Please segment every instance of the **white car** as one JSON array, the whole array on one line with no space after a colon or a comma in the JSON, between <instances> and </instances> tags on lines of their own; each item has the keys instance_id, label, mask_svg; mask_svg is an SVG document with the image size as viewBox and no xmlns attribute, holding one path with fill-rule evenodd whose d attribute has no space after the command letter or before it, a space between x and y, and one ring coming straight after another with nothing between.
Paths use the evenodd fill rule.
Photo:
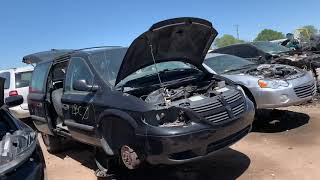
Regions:
<instances>
[{"instance_id":1,"label":"white car","mask_svg":"<svg viewBox=\"0 0 320 180\"><path fill-rule=\"evenodd\" d=\"M11 113L17 118L21 119L25 119L30 117L30 114L28 108L27 98L29 91L29 86L31 79L33 68L32 66L26 66L28 67L12 68L13 69L0 70L0 77L4 78L5 79L4 90L4 98L11 96L23 95L24 101L21 105L13 107L10 108Z\"/></svg>"}]
</instances>

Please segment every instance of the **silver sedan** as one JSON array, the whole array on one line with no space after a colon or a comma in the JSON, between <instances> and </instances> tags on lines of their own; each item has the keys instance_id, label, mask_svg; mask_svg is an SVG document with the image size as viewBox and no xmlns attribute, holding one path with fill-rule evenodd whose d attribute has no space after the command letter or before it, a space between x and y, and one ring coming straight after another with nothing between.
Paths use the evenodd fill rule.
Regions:
<instances>
[{"instance_id":1,"label":"silver sedan","mask_svg":"<svg viewBox=\"0 0 320 180\"><path fill-rule=\"evenodd\" d=\"M211 53L207 55L203 65L208 71L214 74L219 74L229 79L242 86L246 94L255 104L257 109L266 108L272 108L285 107L293 105L297 105L311 100L316 93L315 80L311 73L298 68L286 65L274 64L255 64L245 59L230 55Z\"/></svg>"}]
</instances>

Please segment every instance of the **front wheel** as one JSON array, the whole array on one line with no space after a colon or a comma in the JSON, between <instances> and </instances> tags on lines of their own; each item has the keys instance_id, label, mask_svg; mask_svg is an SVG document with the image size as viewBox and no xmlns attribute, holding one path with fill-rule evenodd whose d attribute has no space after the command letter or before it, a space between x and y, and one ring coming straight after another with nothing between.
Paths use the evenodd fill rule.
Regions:
<instances>
[{"instance_id":1,"label":"front wheel","mask_svg":"<svg viewBox=\"0 0 320 180\"><path fill-rule=\"evenodd\" d=\"M44 133L41 133L42 138L44 143L46 146L48 152L51 153L53 153L62 152L60 151L64 150L62 142L62 137L49 135Z\"/></svg>"},{"instance_id":2,"label":"front wheel","mask_svg":"<svg viewBox=\"0 0 320 180\"><path fill-rule=\"evenodd\" d=\"M121 147L120 154L121 163L127 168L131 170L136 169L141 165L141 161L136 151L133 150L133 149L126 145L125 145Z\"/></svg>"}]
</instances>

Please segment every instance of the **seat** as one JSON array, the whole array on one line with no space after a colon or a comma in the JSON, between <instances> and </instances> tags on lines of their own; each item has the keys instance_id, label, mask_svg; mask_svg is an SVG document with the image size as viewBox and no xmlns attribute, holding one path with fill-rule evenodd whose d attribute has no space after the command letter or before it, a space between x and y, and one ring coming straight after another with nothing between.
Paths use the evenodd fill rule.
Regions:
<instances>
[{"instance_id":1,"label":"seat","mask_svg":"<svg viewBox=\"0 0 320 180\"><path fill-rule=\"evenodd\" d=\"M58 116L62 119L63 115L63 111L62 110L63 106L61 100L63 93L63 88L58 88L60 89L57 89L53 91L52 92L52 102L55 110Z\"/></svg>"}]
</instances>

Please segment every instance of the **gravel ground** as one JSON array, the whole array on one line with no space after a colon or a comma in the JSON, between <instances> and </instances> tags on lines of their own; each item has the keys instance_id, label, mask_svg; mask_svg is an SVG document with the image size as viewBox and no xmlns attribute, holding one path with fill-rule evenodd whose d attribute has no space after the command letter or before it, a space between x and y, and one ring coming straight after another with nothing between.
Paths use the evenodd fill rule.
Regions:
<instances>
[{"instance_id":1,"label":"gravel ground","mask_svg":"<svg viewBox=\"0 0 320 180\"><path fill-rule=\"evenodd\" d=\"M172 180L227 179L288 179L292 180L311 179L320 179L320 168L320 113L318 105L314 103L306 106L297 106L274 111L268 110L259 111L258 119L255 121L253 131L246 137L234 145L227 149L217 153L209 159L180 166L148 167L138 171L121 173L117 179L135 179ZM63 153L52 155L47 152L40 138L39 137L46 161L48 180L68 180L72 179L83 180L97 179L94 175L95 165L93 161L93 154L90 148L85 145L76 144Z\"/></svg>"}]
</instances>

